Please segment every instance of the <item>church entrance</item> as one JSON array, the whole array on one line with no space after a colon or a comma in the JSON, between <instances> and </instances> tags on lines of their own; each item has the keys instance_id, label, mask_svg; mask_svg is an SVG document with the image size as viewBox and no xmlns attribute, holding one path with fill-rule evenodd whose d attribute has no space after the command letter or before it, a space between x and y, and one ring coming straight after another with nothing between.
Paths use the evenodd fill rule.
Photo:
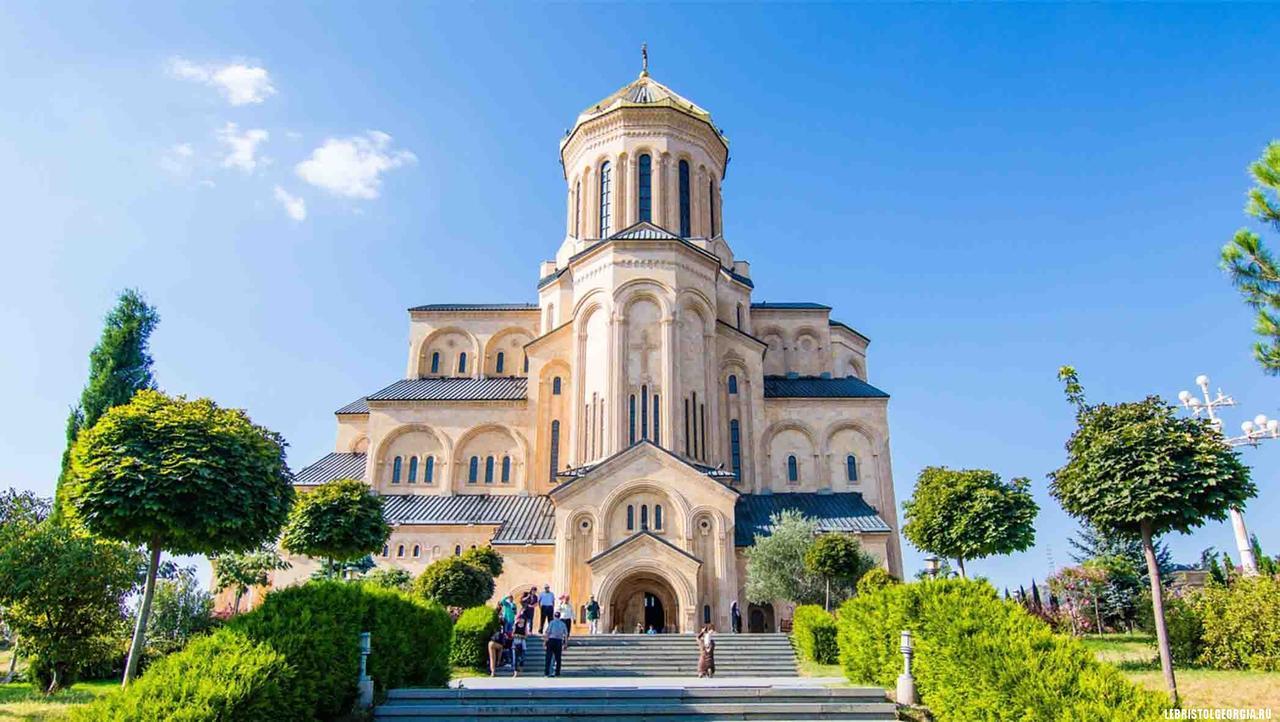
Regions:
<instances>
[{"instance_id":1,"label":"church entrance","mask_svg":"<svg viewBox=\"0 0 1280 722\"><path fill-rule=\"evenodd\" d=\"M758 605L753 603L748 605L748 627L747 631L751 633L762 633L775 631L774 618L774 612L772 604L767 603L763 605Z\"/></svg>"},{"instance_id":2,"label":"church entrance","mask_svg":"<svg viewBox=\"0 0 1280 722\"><path fill-rule=\"evenodd\" d=\"M646 572L638 572L629 576L618 584L609 602L611 623L615 626L612 631L620 633L644 633L651 629L656 633L679 633L679 605L674 592L669 583L657 575Z\"/></svg>"}]
</instances>

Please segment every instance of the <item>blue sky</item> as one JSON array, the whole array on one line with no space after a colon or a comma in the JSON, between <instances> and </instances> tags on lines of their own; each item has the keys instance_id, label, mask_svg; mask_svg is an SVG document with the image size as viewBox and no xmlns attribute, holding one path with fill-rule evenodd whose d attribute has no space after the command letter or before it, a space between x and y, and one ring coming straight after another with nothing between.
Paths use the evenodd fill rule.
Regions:
<instances>
[{"instance_id":1,"label":"blue sky","mask_svg":"<svg viewBox=\"0 0 1280 722\"><path fill-rule=\"evenodd\" d=\"M1032 478L1042 507L1035 550L970 566L1000 585L1018 585L1067 561L1072 522L1048 495L1045 474L1060 465L1073 417L1054 375L1059 364L1073 363L1095 401L1175 394L1205 372L1242 402L1229 427L1258 412L1280 417L1276 380L1263 376L1250 358L1251 317L1216 266L1217 249L1242 225L1247 163L1276 135L1280 103L1259 56L1280 25L1267 6L823 6L302 4L131 5L7 3L0 29L0 203L6 264L0 373L9 410L0 419L0 483L52 493L67 408L78 396L102 318L121 287L140 287L163 315L153 348L163 388L248 408L256 420L285 434L295 469L331 449L333 409L403 374L408 306L433 301L532 301L538 265L561 240L564 205L556 141L580 110L636 76L641 41L649 42L652 75L708 109L732 140L732 160L724 187L724 227L737 255L751 260L758 300L818 300L871 338L870 380L893 394L890 413L896 483L902 500L922 466L984 467ZM1280 552L1279 443L1245 453L1261 489L1246 515L1270 552ZM1179 560L1190 561L1205 547L1233 548L1229 526L1212 523L1193 535L1169 539ZM228 64L267 71L222 75Z\"/></svg>"}]
</instances>

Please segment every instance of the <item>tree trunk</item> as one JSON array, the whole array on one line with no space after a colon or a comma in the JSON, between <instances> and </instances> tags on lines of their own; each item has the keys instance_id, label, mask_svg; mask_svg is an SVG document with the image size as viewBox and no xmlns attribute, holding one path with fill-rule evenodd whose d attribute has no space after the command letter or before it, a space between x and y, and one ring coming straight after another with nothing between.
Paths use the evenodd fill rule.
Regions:
<instances>
[{"instance_id":1,"label":"tree trunk","mask_svg":"<svg viewBox=\"0 0 1280 722\"><path fill-rule=\"evenodd\" d=\"M60 668L62 663L56 662L51 665L50 673L50 683L45 692L46 695L52 695L58 691L60 687L61 679Z\"/></svg>"},{"instance_id":2,"label":"tree trunk","mask_svg":"<svg viewBox=\"0 0 1280 722\"><path fill-rule=\"evenodd\" d=\"M825 611L830 612L830 578L827 578L825 585Z\"/></svg>"},{"instance_id":3,"label":"tree trunk","mask_svg":"<svg viewBox=\"0 0 1280 722\"><path fill-rule=\"evenodd\" d=\"M1102 624L1101 624L1098 598L1095 594L1093 601L1094 601L1095 615L1096 633L1101 634L1103 633Z\"/></svg>"},{"instance_id":4,"label":"tree trunk","mask_svg":"<svg viewBox=\"0 0 1280 722\"><path fill-rule=\"evenodd\" d=\"M16 667L19 653L18 642L18 638L15 633L13 639L13 643L11 649L11 657L7 673L3 680L4 685L10 683L16 675Z\"/></svg>"},{"instance_id":5,"label":"tree trunk","mask_svg":"<svg viewBox=\"0 0 1280 722\"><path fill-rule=\"evenodd\" d=\"M1178 696L1164 612L1163 595L1159 569L1152 541L1152 530L1150 521L1143 521L1141 527L1143 549L1149 574L1157 640L1163 674L1174 707L1178 707Z\"/></svg>"},{"instance_id":6,"label":"tree trunk","mask_svg":"<svg viewBox=\"0 0 1280 722\"><path fill-rule=\"evenodd\" d=\"M237 588L236 594L234 598L233 607L233 616L238 615L240 605L242 598L244 592Z\"/></svg>"},{"instance_id":7,"label":"tree trunk","mask_svg":"<svg viewBox=\"0 0 1280 722\"><path fill-rule=\"evenodd\" d=\"M126 687L135 676L144 645L146 627L154 594L155 584L161 553L158 543L153 542L150 549L150 555L143 597L138 610L137 620L127 660L122 686Z\"/></svg>"},{"instance_id":8,"label":"tree trunk","mask_svg":"<svg viewBox=\"0 0 1280 722\"><path fill-rule=\"evenodd\" d=\"M963 579L967 579L967 577L963 558L959 557L957 560L960 576Z\"/></svg>"}]
</instances>

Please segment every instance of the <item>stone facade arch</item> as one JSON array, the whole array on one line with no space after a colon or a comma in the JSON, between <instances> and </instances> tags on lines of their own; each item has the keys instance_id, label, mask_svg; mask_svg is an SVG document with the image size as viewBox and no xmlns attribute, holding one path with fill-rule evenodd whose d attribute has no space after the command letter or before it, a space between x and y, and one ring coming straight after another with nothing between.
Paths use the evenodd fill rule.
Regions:
<instances>
[{"instance_id":1,"label":"stone facade arch","mask_svg":"<svg viewBox=\"0 0 1280 722\"><path fill-rule=\"evenodd\" d=\"M601 513L599 518L606 544L615 544L642 530L638 518L630 531L626 527L625 506L629 500L643 499L647 497L665 501L663 529L661 533L664 537L680 539L687 538L690 508L687 500L674 489L663 483L646 479L636 479L619 485L608 494L600 505ZM650 519L650 531L655 531Z\"/></svg>"},{"instance_id":2,"label":"stone facade arch","mask_svg":"<svg viewBox=\"0 0 1280 722\"><path fill-rule=\"evenodd\" d=\"M459 354L465 351L468 355L467 370L462 376L469 377L477 375L480 367L482 346L477 336L472 332L458 326L448 326L433 331L423 339L419 347L417 369L418 378L458 376L458 362ZM437 352L441 353L439 366L436 372L432 372L432 355ZM458 343L450 346L451 336L457 336Z\"/></svg>"},{"instance_id":3,"label":"stone facade arch","mask_svg":"<svg viewBox=\"0 0 1280 722\"><path fill-rule=\"evenodd\" d=\"M524 346L533 340L533 334L523 327L509 327L499 331L491 336L485 346L484 359L484 373L489 376L512 376L521 377L526 375ZM502 371L497 370L497 356L500 352L504 354Z\"/></svg>"},{"instance_id":4,"label":"stone facade arch","mask_svg":"<svg viewBox=\"0 0 1280 722\"><path fill-rule=\"evenodd\" d=\"M615 594L621 585L631 578L643 575L650 575L664 581L672 590L680 607L677 618L682 621L692 619L696 605L696 592L691 581L681 574L675 573L664 565L649 561L639 561L612 570L600 581L596 595L606 606L613 601ZM605 620L607 629L613 620Z\"/></svg>"},{"instance_id":5,"label":"stone facade arch","mask_svg":"<svg viewBox=\"0 0 1280 722\"><path fill-rule=\"evenodd\" d=\"M454 446L452 488L454 493L514 492L526 488L528 476L528 453L526 441L518 430L504 424L484 424L471 428L461 435ZM504 455L510 456L512 461L512 479L506 485L501 482L501 460ZM491 455L496 460L492 483L485 483L486 461ZM478 457L477 479L473 484L470 480L470 462L472 457Z\"/></svg>"},{"instance_id":6,"label":"stone facade arch","mask_svg":"<svg viewBox=\"0 0 1280 722\"><path fill-rule=\"evenodd\" d=\"M433 473L434 479L433 484L429 486L420 481L419 485L428 489L446 486L442 481L448 478L449 462L452 458L452 444L447 434L429 425L413 423L398 426L382 436L376 447L376 451L370 459L371 471L368 476L375 488L382 490L394 489L402 494L407 486L407 478L402 479L402 484L393 486L391 482L394 460L393 450L398 439L410 434L421 434L429 439L433 444L424 445L423 450L435 457ZM402 461L402 476L407 473L403 466Z\"/></svg>"},{"instance_id":7,"label":"stone facade arch","mask_svg":"<svg viewBox=\"0 0 1280 722\"><path fill-rule=\"evenodd\" d=\"M782 420L767 427L762 435L765 473L762 477L763 486L774 491L807 491L816 490L826 476L822 467L817 436L808 425L796 420ZM794 482L790 478L790 459L795 456L798 476Z\"/></svg>"}]
</instances>

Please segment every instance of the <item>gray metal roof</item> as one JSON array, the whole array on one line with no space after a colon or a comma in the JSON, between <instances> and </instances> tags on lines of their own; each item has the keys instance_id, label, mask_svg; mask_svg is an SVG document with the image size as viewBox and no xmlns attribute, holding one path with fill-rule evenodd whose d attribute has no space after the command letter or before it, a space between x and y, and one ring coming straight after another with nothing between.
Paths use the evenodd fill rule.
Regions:
<instances>
[{"instance_id":1,"label":"gray metal roof","mask_svg":"<svg viewBox=\"0 0 1280 722\"><path fill-rule=\"evenodd\" d=\"M678 553L692 560L700 563L702 561L692 554L684 550L667 540L648 530L644 530L627 537L587 560L586 563L590 564L603 557L641 537L648 537L672 549Z\"/></svg>"},{"instance_id":2,"label":"gray metal roof","mask_svg":"<svg viewBox=\"0 0 1280 722\"><path fill-rule=\"evenodd\" d=\"M764 398L889 398L889 394L855 377L827 378L807 376L803 377L764 376Z\"/></svg>"},{"instance_id":3,"label":"gray metal roof","mask_svg":"<svg viewBox=\"0 0 1280 722\"><path fill-rule=\"evenodd\" d=\"M317 485L340 479L362 479L365 473L366 457L365 453L349 453L333 452L304 468L295 475L294 484L299 485Z\"/></svg>"},{"instance_id":4,"label":"gray metal roof","mask_svg":"<svg viewBox=\"0 0 1280 722\"><path fill-rule=\"evenodd\" d=\"M796 510L818 522L819 530L825 532L889 532L889 527L873 508L867 504L860 493L805 493L745 494L737 499L735 507L735 546L751 546L756 535L769 534L771 516L784 510Z\"/></svg>"},{"instance_id":5,"label":"gray metal roof","mask_svg":"<svg viewBox=\"0 0 1280 722\"><path fill-rule=\"evenodd\" d=\"M829 321L829 326L835 328L841 328L847 330L869 342L869 338L857 330L847 324L837 320L831 319Z\"/></svg>"},{"instance_id":6,"label":"gray metal roof","mask_svg":"<svg viewBox=\"0 0 1280 722\"><path fill-rule=\"evenodd\" d=\"M610 236L607 240L683 240L678 236L650 222L640 221L627 228L621 230Z\"/></svg>"},{"instance_id":7,"label":"gray metal roof","mask_svg":"<svg viewBox=\"0 0 1280 722\"><path fill-rule=\"evenodd\" d=\"M525 400L527 396L527 379L518 377L476 378L433 378L400 380L367 397L369 401L403 401L408 400L437 401L442 400L475 401Z\"/></svg>"},{"instance_id":8,"label":"gray metal roof","mask_svg":"<svg viewBox=\"0 0 1280 722\"><path fill-rule=\"evenodd\" d=\"M446 303L444 304L430 304L411 307L408 311L526 311L540 309L537 303L493 303L471 304Z\"/></svg>"},{"instance_id":9,"label":"gray metal roof","mask_svg":"<svg viewBox=\"0 0 1280 722\"><path fill-rule=\"evenodd\" d=\"M831 310L832 307L812 302L755 302L751 304L751 309L772 310Z\"/></svg>"},{"instance_id":10,"label":"gray metal roof","mask_svg":"<svg viewBox=\"0 0 1280 722\"><path fill-rule=\"evenodd\" d=\"M389 523L405 525L436 525L459 524L499 525L493 540L493 544L554 544L554 506L548 496L534 496L463 494L459 495L384 495L384 516Z\"/></svg>"},{"instance_id":11,"label":"gray metal roof","mask_svg":"<svg viewBox=\"0 0 1280 722\"><path fill-rule=\"evenodd\" d=\"M578 479L587 476L597 468L628 452L637 447L649 446L675 459L692 468L697 472L714 480L738 494L731 484L737 477L733 472L722 468L723 464L713 467L690 460L654 443L650 440L644 439L628 446L610 456L590 464L567 469L556 473L556 478L569 479L555 488L552 493L556 492L567 487Z\"/></svg>"},{"instance_id":12,"label":"gray metal roof","mask_svg":"<svg viewBox=\"0 0 1280 722\"><path fill-rule=\"evenodd\" d=\"M367 397L362 397L342 407L335 412L336 415L351 414L361 414L368 413L369 410L367 402Z\"/></svg>"}]
</instances>

